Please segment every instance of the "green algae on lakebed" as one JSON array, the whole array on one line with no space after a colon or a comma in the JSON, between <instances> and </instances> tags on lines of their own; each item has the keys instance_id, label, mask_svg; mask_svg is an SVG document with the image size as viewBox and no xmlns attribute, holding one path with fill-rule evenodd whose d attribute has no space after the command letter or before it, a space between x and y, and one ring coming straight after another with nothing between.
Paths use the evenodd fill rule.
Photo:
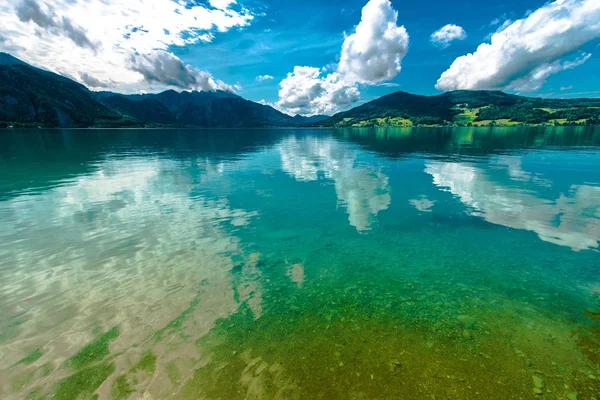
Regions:
<instances>
[{"instance_id":1,"label":"green algae on lakebed","mask_svg":"<svg viewBox=\"0 0 600 400\"><path fill-rule=\"evenodd\" d=\"M90 343L80 350L79 352L69 359L69 365L73 368L78 369L101 360L109 355L109 343L119 336L119 328L116 326L111 329L102 335L96 340Z\"/></svg>"},{"instance_id":2,"label":"green algae on lakebed","mask_svg":"<svg viewBox=\"0 0 600 400\"><path fill-rule=\"evenodd\" d=\"M48 398L63 400L67 400L81 398L85 396L89 398L93 395L95 391L115 370L115 365L112 363L101 363L80 370L58 382L55 388Z\"/></svg>"},{"instance_id":3,"label":"green algae on lakebed","mask_svg":"<svg viewBox=\"0 0 600 400\"><path fill-rule=\"evenodd\" d=\"M31 133L41 144L33 149L10 135L0 138L0 158L8 163L13 182L0 182L0 309L0 397L8 399L169 399L528 399L598 399L600 376L600 131L585 129L471 129L240 132L237 143L216 132L209 138L194 131L84 131L85 135L68 131ZM33 153L22 159L13 149Z\"/></svg>"},{"instance_id":4,"label":"green algae on lakebed","mask_svg":"<svg viewBox=\"0 0 600 400\"><path fill-rule=\"evenodd\" d=\"M19 361L18 363L29 364L30 364L36 361L40 358L41 358L43 354L39 348L38 348L34 350L28 355Z\"/></svg>"},{"instance_id":5,"label":"green algae on lakebed","mask_svg":"<svg viewBox=\"0 0 600 400\"><path fill-rule=\"evenodd\" d=\"M113 383L111 391L111 395L112 399L119 400L126 399L133 393L133 389L130 386L125 375L121 375L115 379Z\"/></svg>"},{"instance_id":6,"label":"green algae on lakebed","mask_svg":"<svg viewBox=\"0 0 600 400\"><path fill-rule=\"evenodd\" d=\"M141 371L145 371L146 373L153 374L155 370L156 366L156 356L151 352L153 351L147 350L142 356L138 362L131 368L131 372Z\"/></svg>"},{"instance_id":7,"label":"green algae on lakebed","mask_svg":"<svg viewBox=\"0 0 600 400\"><path fill-rule=\"evenodd\" d=\"M533 393L532 376L544 376L544 393L566 396L575 390L582 395L592 395L599 383L589 376L595 373L594 365L582 360L578 352L573 352L572 328L567 321L534 313L524 304L509 304L513 311L506 313L506 302L482 310L475 304L469 315L444 316L445 305L429 304L420 296L422 289L411 289L415 298L399 301L379 294L375 285L363 281L363 295L356 290L337 292L325 285L312 295L304 292L302 300L308 302L300 309L287 306L296 303L284 289L278 293L285 300L276 313L265 312L257 321L248 307L229 319L220 321L210 334L197 341L201 353L206 355L206 364L197 370L178 395L181 399L206 398L443 398L527 398ZM422 308L418 313L411 313L416 308ZM464 333L467 329L471 332L467 338Z\"/></svg>"}]
</instances>

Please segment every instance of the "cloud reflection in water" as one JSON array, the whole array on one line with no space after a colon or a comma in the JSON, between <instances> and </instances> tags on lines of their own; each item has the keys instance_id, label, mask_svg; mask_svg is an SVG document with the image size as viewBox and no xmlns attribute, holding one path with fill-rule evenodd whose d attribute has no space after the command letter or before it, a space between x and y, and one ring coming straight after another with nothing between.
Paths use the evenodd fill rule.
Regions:
<instances>
[{"instance_id":1,"label":"cloud reflection in water","mask_svg":"<svg viewBox=\"0 0 600 400\"><path fill-rule=\"evenodd\" d=\"M600 187L583 184L571 185L568 192L559 194L553 201L538 196L535 190L526 190L516 185L501 184L494 181L483 168L475 164L460 162L458 163L431 161L426 164L425 171L433 177L433 184L452 193L468 208L471 215L478 216L493 224L535 232L542 240L559 245L569 247L576 251L597 248L600 237ZM521 159L515 156L503 156L496 164L501 167L505 167L509 179L513 181L531 181L539 187L547 187L553 185L549 180L529 174L521 169Z\"/></svg>"},{"instance_id":2,"label":"cloud reflection in water","mask_svg":"<svg viewBox=\"0 0 600 400\"><path fill-rule=\"evenodd\" d=\"M387 175L378 170L357 163L357 152L348 145L330 138L305 137L301 139L290 137L281 142L278 146L284 171L298 181L316 181L323 177L334 181L338 202L346 208L350 225L360 232L369 230L378 213L388 208L391 202L391 198Z\"/></svg>"}]
</instances>

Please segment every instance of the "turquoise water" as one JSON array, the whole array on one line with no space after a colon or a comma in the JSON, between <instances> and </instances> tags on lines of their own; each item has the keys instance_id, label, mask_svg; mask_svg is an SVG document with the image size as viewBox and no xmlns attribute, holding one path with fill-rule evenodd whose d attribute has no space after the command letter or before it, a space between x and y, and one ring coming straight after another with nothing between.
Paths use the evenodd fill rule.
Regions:
<instances>
[{"instance_id":1,"label":"turquoise water","mask_svg":"<svg viewBox=\"0 0 600 400\"><path fill-rule=\"evenodd\" d=\"M37 130L0 132L0 398L229 399L599 399L600 385L600 128L531 128L397 129L327 130Z\"/></svg>"}]
</instances>

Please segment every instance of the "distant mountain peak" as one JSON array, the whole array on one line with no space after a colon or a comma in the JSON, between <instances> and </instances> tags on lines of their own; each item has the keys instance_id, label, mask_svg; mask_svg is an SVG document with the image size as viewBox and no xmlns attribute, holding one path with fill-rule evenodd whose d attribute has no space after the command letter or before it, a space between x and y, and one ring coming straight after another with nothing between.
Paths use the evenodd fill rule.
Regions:
<instances>
[{"instance_id":1,"label":"distant mountain peak","mask_svg":"<svg viewBox=\"0 0 600 400\"><path fill-rule=\"evenodd\" d=\"M325 120L331 117L327 115L322 115L304 116L299 114L295 114L292 118L296 123L300 125L317 123Z\"/></svg>"},{"instance_id":2,"label":"distant mountain peak","mask_svg":"<svg viewBox=\"0 0 600 400\"><path fill-rule=\"evenodd\" d=\"M335 115L318 125L344 127L395 126L406 127L415 125L474 126L532 124L564 125L583 124L597 124L600 119L600 99L542 99L510 94L497 90L455 90L432 96L417 95L401 91L394 92Z\"/></svg>"},{"instance_id":3,"label":"distant mountain peak","mask_svg":"<svg viewBox=\"0 0 600 400\"><path fill-rule=\"evenodd\" d=\"M28 66L28 64L17 58L7 53L1 52L0 53L0 65L21 65Z\"/></svg>"}]
</instances>

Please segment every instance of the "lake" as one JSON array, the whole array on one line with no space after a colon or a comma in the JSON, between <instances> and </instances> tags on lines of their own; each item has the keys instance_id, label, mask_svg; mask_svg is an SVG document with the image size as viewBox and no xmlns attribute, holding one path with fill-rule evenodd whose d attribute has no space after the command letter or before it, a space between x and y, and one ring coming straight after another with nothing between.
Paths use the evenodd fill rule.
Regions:
<instances>
[{"instance_id":1,"label":"lake","mask_svg":"<svg viewBox=\"0 0 600 400\"><path fill-rule=\"evenodd\" d=\"M515 127L511 128L379 128L324 130L0 130L0 397L4 399L36 398L163 399L521 399L538 397L567 400L600 398L600 127Z\"/></svg>"}]
</instances>

